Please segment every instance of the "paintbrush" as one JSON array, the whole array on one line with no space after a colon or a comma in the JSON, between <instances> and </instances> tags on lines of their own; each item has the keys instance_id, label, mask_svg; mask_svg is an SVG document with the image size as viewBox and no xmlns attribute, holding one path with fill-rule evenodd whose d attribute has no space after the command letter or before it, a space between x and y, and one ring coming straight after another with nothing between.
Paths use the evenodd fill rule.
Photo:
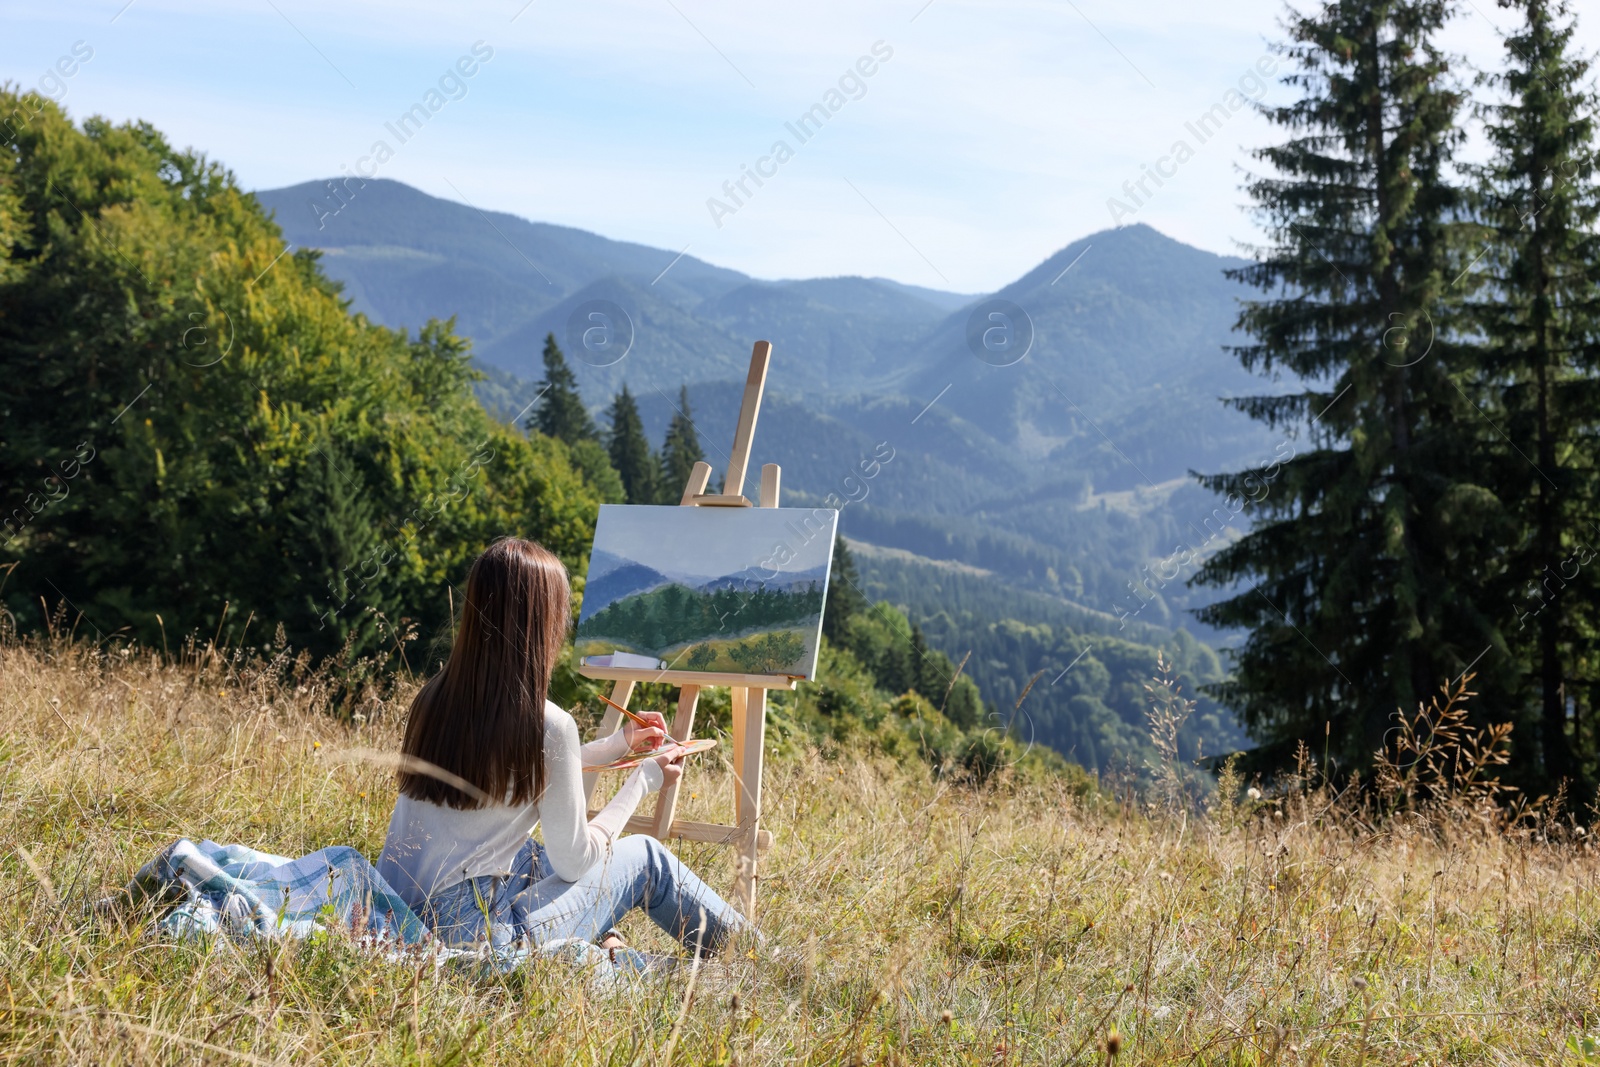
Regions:
<instances>
[{"instance_id":1,"label":"paintbrush","mask_svg":"<svg viewBox=\"0 0 1600 1067\"><path fill-rule=\"evenodd\" d=\"M645 728L660 728L654 723L650 722L622 705L617 703L602 695L601 700L630 718L636 724Z\"/></svg>"}]
</instances>

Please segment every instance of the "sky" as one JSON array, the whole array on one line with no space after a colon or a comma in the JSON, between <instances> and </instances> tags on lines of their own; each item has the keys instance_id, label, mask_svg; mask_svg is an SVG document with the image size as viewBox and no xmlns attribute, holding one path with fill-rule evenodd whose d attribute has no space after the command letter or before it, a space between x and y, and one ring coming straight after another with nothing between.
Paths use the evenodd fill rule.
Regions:
<instances>
[{"instance_id":1,"label":"sky","mask_svg":"<svg viewBox=\"0 0 1600 1067\"><path fill-rule=\"evenodd\" d=\"M966 294L996 290L1074 240L1118 224L1141 222L1199 248L1232 255L1258 236L1239 185L1253 148L1279 135L1250 108L1231 113L1220 131L1200 145L1185 126L1239 87L1269 103L1291 100L1290 88L1247 80L1281 34L1279 0L861 0L760 4L705 0L458 0L452 3L282 0L0 0L0 78L57 97L75 118L142 119L230 168L247 189L271 188L363 169L441 197L667 249L768 279L867 274ZM1443 44L1479 70L1497 66L1511 14L1488 0L1465 0ZM387 128L434 90L439 109L403 143ZM1157 163L1170 175L1136 204L1123 188ZM795 132L788 127L819 103L829 118ZM1600 47L1600 17L1578 34L1588 51ZM1181 138L1194 150L1181 164L1164 159Z\"/></svg>"}]
</instances>

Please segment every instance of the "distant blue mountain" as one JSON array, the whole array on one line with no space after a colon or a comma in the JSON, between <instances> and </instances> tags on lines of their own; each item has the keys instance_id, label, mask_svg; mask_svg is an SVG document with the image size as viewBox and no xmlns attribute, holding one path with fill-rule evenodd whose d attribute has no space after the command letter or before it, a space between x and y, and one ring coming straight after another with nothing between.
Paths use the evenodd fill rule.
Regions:
<instances>
[{"instance_id":1,"label":"distant blue mountain","mask_svg":"<svg viewBox=\"0 0 1600 1067\"><path fill-rule=\"evenodd\" d=\"M671 582L668 577L645 565L634 563L625 563L596 578L592 574L586 582L581 615L584 620L602 610L611 603L629 596L645 593Z\"/></svg>"},{"instance_id":2,"label":"distant blue mountain","mask_svg":"<svg viewBox=\"0 0 1600 1067\"><path fill-rule=\"evenodd\" d=\"M625 557L597 548L592 549L588 570L586 574L591 582L626 566L634 565L634 561Z\"/></svg>"},{"instance_id":3,"label":"distant blue mountain","mask_svg":"<svg viewBox=\"0 0 1600 1067\"><path fill-rule=\"evenodd\" d=\"M454 317L480 362L525 379L538 378L543 340L553 331L576 365L586 396L610 396L627 380L636 395L673 396L684 381L743 380L753 339L769 338L786 357L772 365L768 394L815 395L824 388L857 389L869 379L904 367L900 360L881 368L878 357L927 332L975 297L877 279L852 277L766 282L674 250L658 249L435 198L395 180L340 183L312 182L255 193L295 246L322 250L324 269L342 284L355 309L386 325L418 328L431 317ZM612 366L584 365L568 339L568 325L587 301L604 300L623 308L633 324L633 343L627 359Z\"/></svg>"},{"instance_id":4,"label":"distant blue mountain","mask_svg":"<svg viewBox=\"0 0 1600 1067\"><path fill-rule=\"evenodd\" d=\"M804 571L782 572L772 576L770 568L752 567L705 582L698 587L702 592L713 592L720 589L733 588L753 590L763 586L772 591L786 591L796 588L803 588L812 583L823 583L827 572L826 565Z\"/></svg>"},{"instance_id":5,"label":"distant blue mountain","mask_svg":"<svg viewBox=\"0 0 1600 1067\"><path fill-rule=\"evenodd\" d=\"M602 550L596 550L591 559L591 568L586 583L581 617L586 620L613 603L628 597L647 593L666 585L676 584L697 592L710 593L726 589L753 591L763 587L771 591L787 592L825 581L826 566L772 575L769 568L754 566L712 579L667 575L646 565L633 562Z\"/></svg>"}]
</instances>

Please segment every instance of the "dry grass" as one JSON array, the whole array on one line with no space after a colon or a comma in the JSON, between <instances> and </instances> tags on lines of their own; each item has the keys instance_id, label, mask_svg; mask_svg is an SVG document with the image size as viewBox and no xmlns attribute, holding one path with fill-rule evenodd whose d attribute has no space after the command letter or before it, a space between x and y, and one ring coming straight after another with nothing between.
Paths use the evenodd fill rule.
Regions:
<instances>
[{"instance_id":1,"label":"dry grass","mask_svg":"<svg viewBox=\"0 0 1600 1067\"><path fill-rule=\"evenodd\" d=\"M81 646L0 644L0 1063L902 1063L1025 1064L1106 1063L1108 1034L1116 1033L1117 1063L1343 1064L1580 1062L1585 1035L1595 1032L1600 964L1595 856L1582 836L1527 820L1510 831L1475 805L1380 819L1313 788L1200 816L1108 803L1092 809L1049 787L1012 785L977 793L861 758L803 757L770 766L768 823L779 837L763 871L763 926L792 953L773 962L740 959L703 974L691 999L681 973L618 995L599 995L550 968L488 981L380 963L336 937L317 943L211 947L168 943L85 916L82 905L115 887L174 836L207 836L293 855L342 842L376 855L394 793L386 772L329 757L352 747L393 748L396 708L372 700L367 721L345 727L320 710L325 695L318 681L202 654L172 665L140 653L101 656ZM718 817L732 785L713 768L688 783L687 817ZM690 845L684 857L721 889L732 880L726 851ZM641 920L630 929L635 941L660 946Z\"/></svg>"}]
</instances>

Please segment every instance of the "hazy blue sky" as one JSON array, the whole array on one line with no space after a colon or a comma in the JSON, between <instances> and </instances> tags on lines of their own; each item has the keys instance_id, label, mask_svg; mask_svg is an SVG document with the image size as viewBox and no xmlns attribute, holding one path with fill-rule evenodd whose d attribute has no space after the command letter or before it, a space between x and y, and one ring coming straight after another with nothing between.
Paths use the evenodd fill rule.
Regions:
<instances>
[{"instance_id":1,"label":"hazy blue sky","mask_svg":"<svg viewBox=\"0 0 1600 1067\"><path fill-rule=\"evenodd\" d=\"M1234 115L1203 145L1184 126L1224 97L1265 53L1283 8L1274 0L1189 1L1030 0L819 0L783 5L702 0L461 0L455 3L168 0L0 1L0 79L49 89L74 114L149 119L180 145L198 147L233 169L247 188L267 188L340 173L385 139L396 152L377 172L441 196L667 248L769 278L864 274L971 293L1000 287L1070 241L1111 225L1107 201L1184 139L1195 152L1131 217L1202 248L1229 253L1253 232L1237 185L1248 147L1273 135L1248 109ZM494 56L404 145L385 130L480 40ZM1490 0L1468 0L1447 44L1481 66L1499 62L1496 26L1510 17ZM804 145L785 126L825 97L875 44L892 51L818 132ZM736 211L714 222L706 201L755 164L781 139L794 151ZM47 75L78 41L94 53L67 78ZM1580 35L1591 49L1600 39L1592 23ZM1274 83L1266 99L1283 100L1287 91Z\"/></svg>"}]
</instances>

